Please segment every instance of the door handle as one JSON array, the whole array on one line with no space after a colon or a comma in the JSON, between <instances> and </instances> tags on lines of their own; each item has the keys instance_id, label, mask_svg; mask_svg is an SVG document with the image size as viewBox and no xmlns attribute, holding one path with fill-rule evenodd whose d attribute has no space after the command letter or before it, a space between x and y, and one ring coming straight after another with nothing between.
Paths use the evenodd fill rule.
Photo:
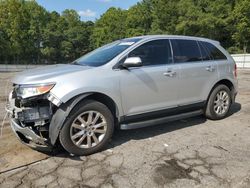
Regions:
<instances>
[{"instance_id":1,"label":"door handle","mask_svg":"<svg viewBox=\"0 0 250 188\"><path fill-rule=\"evenodd\" d=\"M210 65L211 66L207 66L206 69L206 70L210 72L214 72L215 71L215 67Z\"/></svg>"},{"instance_id":2,"label":"door handle","mask_svg":"<svg viewBox=\"0 0 250 188\"><path fill-rule=\"evenodd\" d=\"M168 71L163 73L164 76L173 77L177 74L175 71Z\"/></svg>"}]
</instances>

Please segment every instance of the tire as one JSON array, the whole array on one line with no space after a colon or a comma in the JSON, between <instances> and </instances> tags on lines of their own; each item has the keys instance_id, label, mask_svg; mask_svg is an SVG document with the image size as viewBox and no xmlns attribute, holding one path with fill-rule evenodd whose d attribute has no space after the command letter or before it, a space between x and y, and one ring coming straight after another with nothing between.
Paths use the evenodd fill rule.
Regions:
<instances>
[{"instance_id":1,"label":"tire","mask_svg":"<svg viewBox=\"0 0 250 188\"><path fill-rule=\"evenodd\" d=\"M208 119L215 120L219 120L225 118L228 114L230 107L231 107L232 99L231 93L229 89L226 85L219 85L215 87L211 93L207 102L206 110L205 111L205 115Z\"/></svg>"},{"instance_id":2,"label":"tire","mask_svg":"<svg viewBox=\"0 0 250 188\"><path fill-rule=\"evenodd\" d=\"M108 107L101 103L93 100L88 100L81 102L75 106L69 115L64 124L60 132L59 137L60 142L64 149L70 153L76 155L80 156L85 155L89 155L97 152L103 149L108 143L112 136L114 128L114 118L111 112Z\"/></svg>"}]
</instances>

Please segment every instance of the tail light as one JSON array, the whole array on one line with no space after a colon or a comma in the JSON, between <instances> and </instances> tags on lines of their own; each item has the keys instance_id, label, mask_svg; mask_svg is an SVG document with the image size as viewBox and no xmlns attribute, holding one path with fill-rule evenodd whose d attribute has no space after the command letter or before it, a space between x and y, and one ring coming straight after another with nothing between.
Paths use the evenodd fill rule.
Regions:
<instances>
[{"instance_id":1,"label":"tail light","mask_svg":"<svg viewBox=\"0 0 250 188\"><path fill-rule=\"evenodd\" d=\"M235 62L234 69L234 75L236 79L237 77L237 64Z\"/></svg>"}]
</instances>

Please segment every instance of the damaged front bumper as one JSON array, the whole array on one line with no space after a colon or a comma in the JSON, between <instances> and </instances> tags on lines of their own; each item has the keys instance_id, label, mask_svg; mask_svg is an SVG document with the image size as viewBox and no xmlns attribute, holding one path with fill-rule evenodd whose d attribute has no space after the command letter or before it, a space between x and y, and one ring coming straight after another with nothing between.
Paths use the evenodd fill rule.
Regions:
<instances>
[{"instance_id":1,"label":"damaged front bumper","mask_svg":"<svg viewBox=\"0 0 250 188\"><path fill-rule=\"evenodd\" d=\"M55 100L55 97L51 97L51 95L47 94L39 96L32 98L26 99L16 98L14 91L9 94L9 102L6 106L6 110L10 117L10 121L12 130L22 143L36 150L46 152L50 152L53 150L54 146L51 144L49 136L49 128L52 117L57 108L57 106L52 103L51 100ZM59 104L58 99L56 104Z\"/></svg>"},{"instance_id":2,"label":"damaged front bumper","mask_svg":"<svg viewBox=\"0 0 250 188\"><path fill-rule=\"evenodd\" d=\"M46 138L43 138L36 134L31 128L27 127L21 127L16 119L11 118L11 127L13 131L22 143L34 149L41 151L52 151L53 147L48 141Z\"/></svg>"}]
</instances>

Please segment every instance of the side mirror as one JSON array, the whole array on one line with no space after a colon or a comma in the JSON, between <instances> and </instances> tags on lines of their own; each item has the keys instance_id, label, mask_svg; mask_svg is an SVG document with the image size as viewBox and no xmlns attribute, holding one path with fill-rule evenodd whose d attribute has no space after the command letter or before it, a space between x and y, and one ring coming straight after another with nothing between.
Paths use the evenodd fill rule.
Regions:
<instances>
[{"instance_id":1,"label":"side mirror","mask_svg":"<svg viewBox=\"0 0 250 188\"><path fill-rule=\"evenodd\" d=\"M141 67L142 65L142 61L140 57L131 57L127 58L123 64L123 67L127 68L132 67Z\"/></svg>"}]
</instances>

